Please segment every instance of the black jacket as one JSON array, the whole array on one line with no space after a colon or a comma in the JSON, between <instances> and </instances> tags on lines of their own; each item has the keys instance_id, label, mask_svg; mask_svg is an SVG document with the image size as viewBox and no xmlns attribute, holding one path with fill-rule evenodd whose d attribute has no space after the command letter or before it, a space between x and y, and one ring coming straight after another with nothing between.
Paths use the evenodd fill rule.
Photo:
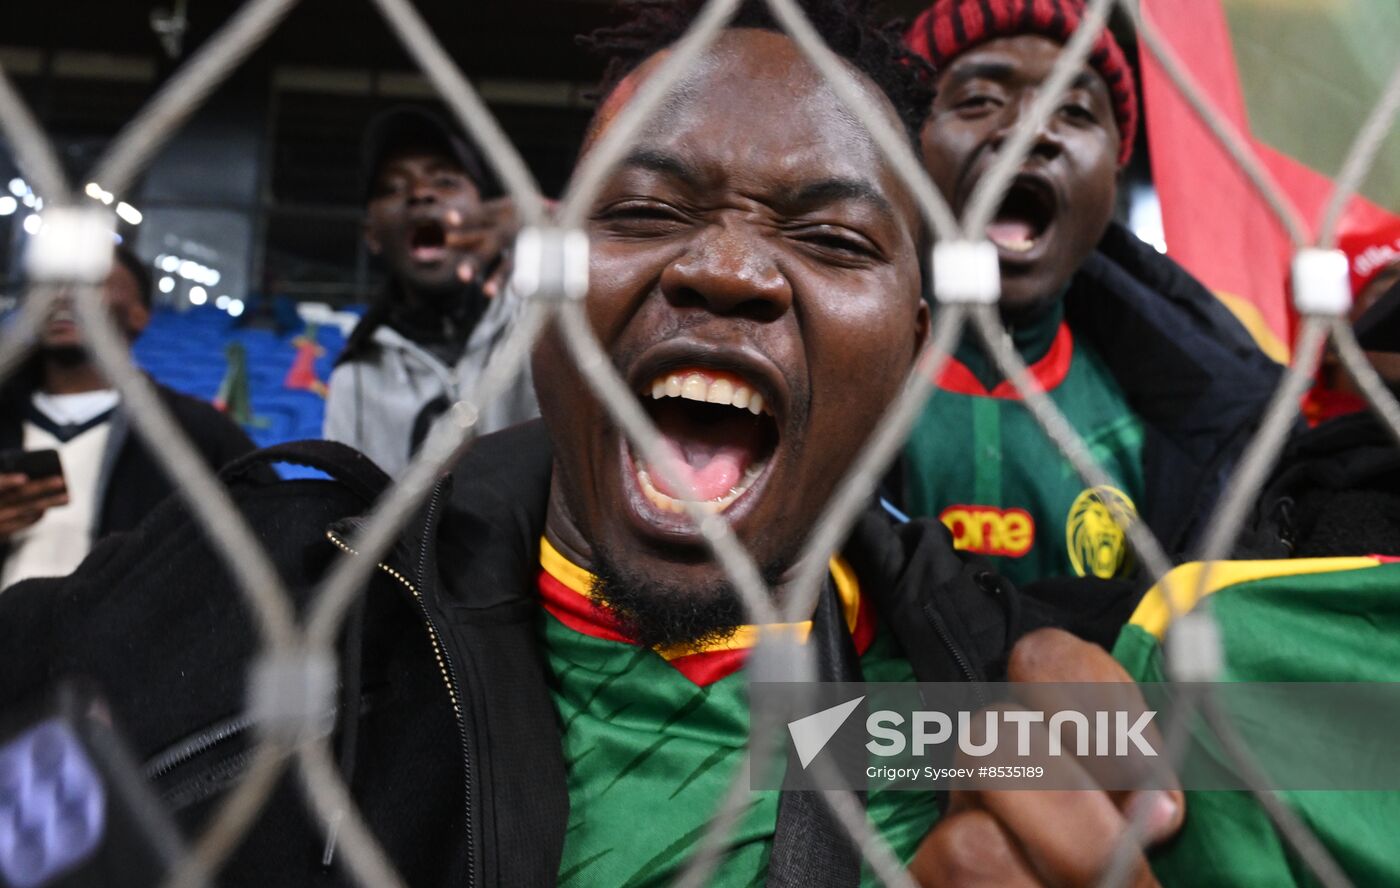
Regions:
<instances>
[{"instance_id":1,"label":"black jacket","mask_svg":"<svg viewBox=\"0 0 1400 888\"><path fill-rule=\"evenodd\" d=\"M1145 429L1143 518L1171 555L1187 555L1199 542L1198 538L1235 464L1253 434L1283 369L1262 353L1232 313L1184 269L1115 223L1074 277L1065 298L1066 319L1075 334L1084 337L1103 358Z\"/></svg>"},{"instance_id":2,"label":"black jacket","mask_svg":"<svg viewBox=\"0 0 1400 888\"><path fill-rule=\"evenodd\" d=\"M1340 416L1294 435L1286 446L1269 481L1264 486L1237 544L1235 558L1331 557L1369 555L1400 556L1400 449L1388 428L1373 413L1365 412Z\"/></svg>"},{"instance_id":3,"label":"black jacket","mask_svg":"<svg viewBox=\"0 0 1400 888\"><path fill-rule=\"evenodd\" d=\"M539 644L538 550L550 480L552 450L538 421L482 439L434 494L403 534L359 602L342 639L342 700L333 750L370 827L410 885L533 886L554 883L569 813L566 774L546 660ZM108 538L71 578L22 583L0 597L0 705L77 674L96 679L141 760L186 831L194 831L247 762L244 675L257 646L253 624L216 556L190 531L182 505L173 499L131 534ZM1058 621L980 565L953 552L946 531L934 521L894 525L881 511L864 513L843 551L922 680L951 681L1000 678L1011 643L1029 628ZM387 480L368 460L337 444L311 441L257 454L224 471L230 490L283 573L301 611L316 579L351 546L358 515L370 507ZM291 778L286 778L221 879L224 884L291 885L344 884L344 873L320 866L326 840L306 814ZM271 459L315 465L337 479L261 483L248 474L258 461ZM807 874L811 885L844 884L817 871Z\"/></svg>"},{"instance_id":4,"label":"black jacket","mask_svg":"<svg viewBox=\"0 0 1400 888\"><path fill-rule=\"evenodd\" d=\"M93 531L93 539L133 527L174 490L160 464L149 451L119 405L111 419L106 459L111 461L99 482L104 488ZM207 403L155 383L157 395L212 471L255 449L255 445L235 422ZM23 439L22 424L36 386L35 373L31 367L17 375L0 393L0 450L21 448ZM0 562L5 557L5 547L0 543Z\"/></svg>"}]
</instances>

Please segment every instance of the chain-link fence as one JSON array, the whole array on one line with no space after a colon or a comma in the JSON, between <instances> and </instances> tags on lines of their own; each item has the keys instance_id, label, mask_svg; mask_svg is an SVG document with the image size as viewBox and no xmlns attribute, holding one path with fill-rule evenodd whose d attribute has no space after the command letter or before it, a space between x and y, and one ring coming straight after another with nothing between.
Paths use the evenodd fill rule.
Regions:
<instances>
[{"instance_id":1,"label":"chain-link fence","mask_svg":"<svg viewBox=\"0 0 1400 888\"><path fill-rule=\"evenodd\" d=\"M49 205L28 255L29 289L21 315L0 346L0 377L15 370L57 290L74 288L79 319L101 367L123 397L135 428L175 482L254 612L263 647L251 670L250 712L262 729L251 766L173 876L173 884L195 884L215 876L287 769L295 768L316 818L330 829L349 869L367 887L402 884L360 816L333 762L325 727L336 689L335 637L358 592L442 471L463 453L474 436L476 416L515 377L547 322L556 322L572 358L633 447L658 472L669 465L659 433L607 358L584 313L590 247L582 225L595 198L648 119L735 13L742 0L709 0L682 39L585 155L555 211L549 210L524 162L409 0L371 0L454 114L483 150L524 222L514 255L516 295L527 303L508 340L473 390L435 426L412 464L352 542L360 557L341 559L323 582L304 621L297 622L276 570L257 544L255 535L132 362L98 295L110 258L112 219L106 210L80 203L46 137L8 79L0 73L0 123L23 172ZM1133 1L1092 0L1050 77L957 218L922 167L906 136L866 101L851 74L825 45L794 0L767 0L772 14L870 134L934 232L932 291L938 302L934 328L905 385L816 523L781 611L726 520L687 500L686 511L743 599L751 623L790 622L812 612L828 562L899 450L965 327L970 326L1050 438L1089 487L1109 486L1106 473L1018 356L999 319L997 252L982 236L1037 136L1083 65L1116 3L1211 134L1241 169L1287 231L1295 252L1293 290L1302 322L1292 362L1207 528L1204 561L1226 558L1287 436L1324 344L1330 341L1398 442L1400 407L1365 359L1345 318L1350 302L1344 262L1332 248L1338 217L1362 181L1400 106L1400 66L1352 146L1314 240L1241 135L1233 130ZM251 0L183 66L115 139L91 176L115 194L122 194L157 151L229 73L272 33L296 0ZM1165 590L1174 619L1165 644L1169 673L1175 680L1210 681L1223 658L1208 605L1181 616L1176 602L1196 600L1208 581L1208 568L1194 590ZM747 801L750 762L762 751L751 749L678 884L704 885ZM912 884L851 793L828 792L824 798L885 884ZM1288 843L1323 884L1344 885L1347 879L1315 838L1261 780L1253 790ZM765 634L751 656L765 680L798 680L816 674L809 650ZM1161 583L1171 563L1147 526L1121 510L1117 516L1140 563ZM1169 750L1176 749L1195 708L1228 739L1231 725L1206 695L1181 708L1165 732ZM1103 884L1125 885L1135 841L1145 831L1145 812L1127 830ZM1225 748L1242 774L1257 774L1240 743ZM663 479L671 489L689 490L678 478Z\"/></svg>"}]
</instances>

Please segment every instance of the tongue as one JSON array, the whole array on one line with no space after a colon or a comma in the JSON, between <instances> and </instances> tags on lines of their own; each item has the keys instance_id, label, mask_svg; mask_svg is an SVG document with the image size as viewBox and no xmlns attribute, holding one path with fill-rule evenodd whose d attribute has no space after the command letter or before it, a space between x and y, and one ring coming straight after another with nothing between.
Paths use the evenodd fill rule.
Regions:
<instances>
[{"instance_id":1,"label":"tongue","mask_svg":"<svg viewBox=\"0 0 1400 888\"><path fill-rule=\"evenodd\" d=\"M668 437L665 442L670 455L670 473L692 488L695 498L701 501L713 500L724 496L739 483L752 458L752 450L744 444L724 443L716 444L692 440L679 442ZM672 488L658 473L653 473L652 482L659 491L674 498L690 498L686 492Z\"/></svg>"},{"instance_id":2,"label":"tongue","mask_svg":"<svg viewBox=\"0 0 1400 888\"><path fill-rule=\"evenodd\" d=\"M1022 243L1034 240L1035 234L1033 227L1027 221L1012 219L1000 219L988 225L986 231L987 236L993 241L999 243Z\"/></svg>"},{"instance_id":3,"label":"tongue","mask_svg":"<svg viewBox=\"0 0 1400 888\"><path fill-rule=\"evenodd\" d=\"M659 491L674 498L695 498L703 502L723 497L742 481L744 474L765 449L762 421L746 411L726 406L703 404L675 399L652 402L651 411L670 456L669 474L689 485L690 491L672 489L658 471L650 473L652 482Z\"/></svg>"}]
</instances>

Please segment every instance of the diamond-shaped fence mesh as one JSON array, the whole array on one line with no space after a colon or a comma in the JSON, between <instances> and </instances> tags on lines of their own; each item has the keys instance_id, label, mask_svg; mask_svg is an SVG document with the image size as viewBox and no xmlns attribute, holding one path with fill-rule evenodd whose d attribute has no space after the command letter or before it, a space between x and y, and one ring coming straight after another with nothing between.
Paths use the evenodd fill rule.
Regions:
<instances>
[{"instance_id":1,"label":"diamond-shaped fence mesh","mask_svg":"<svg viewBox=\"0 0 1400 888\"><path fill-rule=\"evenodd\" d=\"M251 826L285 770L294 767L328 842L363 886L399 885L398 877L361 818L328 749L337 629L381 558L440 475L470 445L479 413L520 372L534 342L552 320L588 384L639 453L665 472L661 436L608 359L585 316L589 256L584 224L590 205L648 120L738 9L741 0L710 0L672 51L582 159L558 208L550 212L523 160L409 0L371 0L456 117L482 148L525 223L516 252L515 295L529 304L477 386L437 423L413 462L349 546L357 557L342 558L325 579L304 622L296 621L278 575L247 524L135 366L100 302L94 270L104 268L110 217L77 201L47 138L7 78L0 71L0 124L24 173L50 205L30 257L31 280L23 313L0 346L0 373L13 372L58 286L74 288L80 321L101 367L127 404L136 431L148 442L216 547L254 614L264 649L250 669L250 706L262 729L256 756L171 881L196 885L211 879ZM1330 250L1340 209L1358 188L1400 108L1400 68L1355 140L1313 246L1306 241L1307 226L1136 4L1093 0L1048 80L958 219L923 169L906 136L861 98L855 79L822 41L794 0L768 0L774 16L874 140L936 236L932 289L939 306L932 334L901 391L825 508L803 553L796 582L780 613L753 560L721 517L689 502L687 513L740 593L752 623L785 622L811 612L828 562L902 445L950 354L969 324L1055 445L1090 487L1109 484L1084 442L1039 386L1010 343L994 305L1000 288L981 233L1117 4L1180 93L1274 212L1298 251L1293 290L1303 321L1290 366L1208 526L1204 561L1226 558L1286 438L1322 346L1329 340L1399 442L1400 408L1363 357L1333 290L1347 285ZM274 31L295 0L250 0L162 89L112 143L93 176L119 194L221 81ZM750 763L763 755L751 749L678 884L704 885L746 803ZM1171 676L1205 680L1219 656L1207 606L1169 633L1167 651ZM1348 883L1320 843L1259 777L1253 790L1292 848L1324 885ZM913 884L851 794L823 795L879 877L890 886ZM795 680L815 674L808 649L765 634L752 656L768 680ZM1160 583L1171 564L1147 525L1122 512L1116 514L1140 563ZM1166 732L1169 751L1196 706L1229 738L1229 718L1207 696L1181 708ZM1138 818L1124 836L1103 885L1126 885L1131 850L1146 824ZM1243 745L1231 743L1226 751L1243 773L1258 776ZM1198 597L1168 589L1167 606Z\"/></svg>"}]
</instances>

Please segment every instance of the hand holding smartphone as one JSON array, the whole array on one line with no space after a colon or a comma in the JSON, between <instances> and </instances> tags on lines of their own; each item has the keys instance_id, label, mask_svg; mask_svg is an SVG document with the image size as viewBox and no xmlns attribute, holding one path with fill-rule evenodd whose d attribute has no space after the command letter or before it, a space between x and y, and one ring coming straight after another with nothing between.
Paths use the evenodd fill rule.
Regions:
<instances>
[{"instance_id":1,"label":"hand holding smartphone","mask_svg":"<svg viewBox=\"0 0 1400 888\"><path fill-rule=\"evenodd\" d=\"M33 480L63 475L62 467L58 452L52 449L40 450L31 450L14 449L0 451L0 474L22 474Z\"/></svg>"},{"instance_id":2,"label":"hand holding smartphone","mask_svg":"<svg viewBox=\"0 0 1400 888\"><path fill-rule=\"evenodd\" d=\"M34 451L16 450L0 451L0 542L36 523L47 509L67 504L68 494L59 456L55 449Z\"/></svg>"}]
</instances>

